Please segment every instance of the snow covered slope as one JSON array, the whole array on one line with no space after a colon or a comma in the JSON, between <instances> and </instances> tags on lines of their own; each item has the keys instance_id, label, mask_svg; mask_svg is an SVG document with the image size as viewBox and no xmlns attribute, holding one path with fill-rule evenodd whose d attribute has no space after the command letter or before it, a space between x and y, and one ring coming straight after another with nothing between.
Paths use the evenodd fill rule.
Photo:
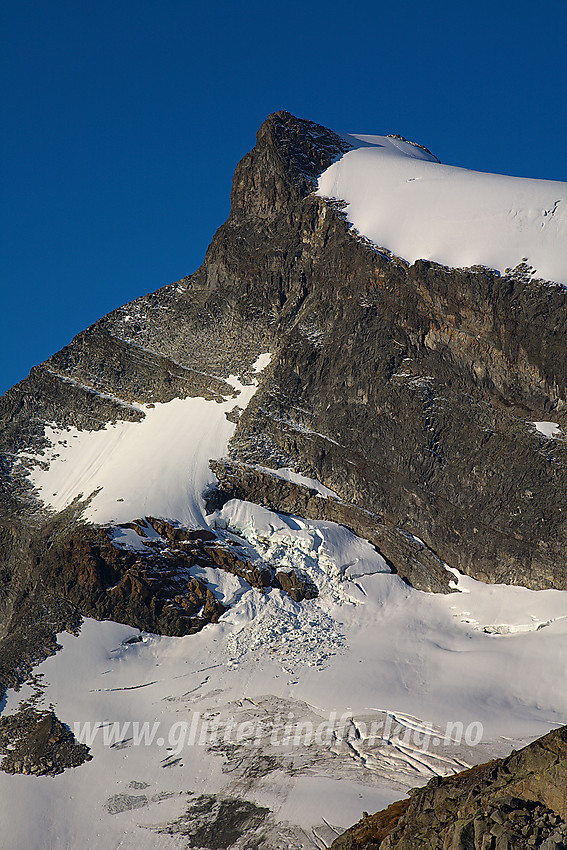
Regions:
<instances>
[{"instance_id":1,"label":"snow covered slope","mask_svg":"<svg viewBox=\"0 0 567 850\"><path fill-rule=\"evenodd\" d=\"M499 754L567 720L567 593L485 585L459 576L459 592L448 596L418 593L389 572L374 547L333 523L281 516L245 502L232 501L214 518L225 534L246 538L249 557L306 571L321 589L319 598L298 604L276 589L227 588L227 575L219 571L219 593L241 594L231 610L196 636L167 638L143 634L141 642L125 643L139 633L128 626L86 620L79 637L60 635L63 651L41 664L45 705L53 701L58 716L88 740L91 723L93 761L55 777L8 776L0 772L0 800L9 817L3 824L0 846L8 848L149 848L217 847L224 822L218 806L223 802L226 818L233 809L249 805L269 808L258 827L228 846L243 850L251 846L291 850L323 848L365 810L374 811L401 797L408 788ZM456 730L446 739L447 723L460 722L474 731L473 745ZM9 692L5 714L10 714L31 691L27 686L19 693ZM305 741L304 731L328 723L321 736ZM220 724L215 738L208 735L204 722ZM144 723L154 733L135 739ZM199 823L210 841L197 840Z\"/></svg>"},{"instance_id":2,"label":"snow covered slope","mask_svg":"<svg viewBox=\"0 0 567 850\"><path fill-rule=\"evenodd\" d=\"M567 183L513 177L478 172L441 164L423 148L389 136L343 136L354 147L320 176L317 193L321 196L346 201L346 217L362 235L411 263L418 259L432 260L451 267L487 266L501 272L525 262L532 267L537 277L567 285Z\"/></svg>"},{"instance_id":3,"label":"snow covered slope","mask_svg":"<svg viewBox=\"0 0 567 850\"><path fill-rule=\"evenodd\" d=\"M222 458L237 425L226 417L236 406L244 410L257 388L257 379L245 386L233 375L227 381L236 390L233 397L220 402L197 398L174 399L169 403L142 406L144 417L140 422L121 421L97 431L58 428L46 425L45 434L52 447L38 457L22 451L20 458L36 463L29 477L45 505L59 512L78 497L91 500L84 512L85 518L98 524L118 523L150 515L179 521L189 527L207 526L204 514L203 492L216 480L209 468L209 458ZM260 356L251 368L258 374L270 363L270 354Z\"/></svg>"}]
</instances>

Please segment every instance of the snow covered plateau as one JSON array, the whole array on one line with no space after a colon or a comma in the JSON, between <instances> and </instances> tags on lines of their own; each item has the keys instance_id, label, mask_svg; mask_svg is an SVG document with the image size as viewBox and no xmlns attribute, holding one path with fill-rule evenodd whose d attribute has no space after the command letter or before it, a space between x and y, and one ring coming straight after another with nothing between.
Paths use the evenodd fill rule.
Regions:
<instances>
[{"instance_id":1,"label":"snow covered plateau","mask_svg":"<svg viewBox=\"0 0 567 850\"><path fill-rule=\"evenodd\" d=\"M567 183L515 177L479 172L442 164L422 147L388 136L349 135L343 137L352 148L319 176L318 195L345 202L345 215L356 230L371 241L411 263L418 259L430 260L455 268L483 265L502 273L525 263L535 277L567 285Z\"/></svg>"}]
</instances>

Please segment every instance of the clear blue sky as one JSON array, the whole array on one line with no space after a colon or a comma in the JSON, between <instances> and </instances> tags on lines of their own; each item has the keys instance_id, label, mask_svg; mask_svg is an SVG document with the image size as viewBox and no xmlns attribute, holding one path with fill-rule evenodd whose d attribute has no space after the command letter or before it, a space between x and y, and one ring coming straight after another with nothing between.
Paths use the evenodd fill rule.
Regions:
<instances>
[{"instance_id":1,"label":"clear blue sky","mask_svg":"<svg viewBox=\"0 0 567 850\"><path fill-rule=\"evenodd\" d=\"M539 4L501 0L458 5L453 2L288 2L284 4L123 0L3 0L0 61L3 79L2 146L0 393L25 376L33 366L67 343L74 334L114 307L196 270L212 235L228 214L231 179L237 161L253 146L256 129L269 113L282 108L343 132L398 133L427 146L444 162L482 170L566 180L567 97L566 0L545 0Z\"/></svg>"}]
</instances>

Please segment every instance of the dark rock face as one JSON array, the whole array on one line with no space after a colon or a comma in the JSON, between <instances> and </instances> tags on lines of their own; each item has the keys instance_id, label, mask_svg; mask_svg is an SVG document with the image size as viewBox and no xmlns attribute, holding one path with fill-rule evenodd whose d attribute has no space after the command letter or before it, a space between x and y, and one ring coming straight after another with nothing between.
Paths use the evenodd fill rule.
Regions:
<instances>
[{"instance_id":1,"label":"dark rock face","mask_svg":"<svg viewBox=\"0 0 567 850\"><path fill-rule=\"evenodd\" d=\"M269 809L256 805L249 801L231 797L218 797L204 794L195 797L190 801L185 814L172 824L158 829L161 833L184 836L188 842L188 847L203 850L220 850L234 846L240 838L245 837L246 846L252 848L264 847L263 836L263 827L270 813Z\"/></svg>"},{"instance_id":2,"label":"dark rock face","mask_svg":"<svg viewBox=\"0 0 567 850\"><path fill-rule=\"evenodd\" d=\"M193 394L215 399L233 392L225 379L231 374L250 375L250 366L261 352L270 351L273 358L252 401L239 418L228 461L221 469L219 501L235 494L283 510L342 522L375 542L395 570L421 590L447 591L452 577L443 562L483 580L525 584L534 588L567 587L567 528L563 505L567 488L567 441L543 438L529 422L545 419L567 422L567 361L564 356L567 325L567 297L562 289L529 279L521 267L502 277L484 268L452 270L421 260L411 266L351 232L338 202L328 202L312 194L317 175L345 151L345 143L328 129L282 112L270 116L258 131L257 144L235 169L230 219L216 232L201 268L185 279L142 297L102 318L0 399L0 654L9 653L8 671L53 648L53 630L70 625L76 609L177 634L195 613L157 606L152 614L143 566L130 564L118 575L109 567L121 590L97 595L98 567L69 566L70 553L84 562L85 531L69 515L60 519L58 535L66 537L47 558L58 559L58 592L30 581L37 572L38 547L46 547L52 522L39 507L25 475L27 461L16 456L20 450L41 451L45 422L95 429L115 419L138 419L144 414L135 406ZM255 465L274 468L288 466L331 487L340 498L334 501L253 470ZM9 638L26 632L22 611L42 620L38 609L52 611L29 646Z\"/></svg>"},{"instance_id":3,"label":"dark rock face","mask_svg":"<svg viewBox=\"0 0 567 850\"><path fill-rule=\"evenodd\" d=\"M25 711L0 719L0 752L6 753L0 767L4 772L40 775L56 775L71 767L76 767L92 758L86 745L77 742L73 734L56 716L52 711L36 712L30 708Z\"/></svg>"},{"instance_id":4,"label":"dark rock face","mask_svg":"<svg viewBox=\"0 0 567 850\"><path fill-rule=\"evenodd\" d=\"M316 598L318 594L317 589L308 579L301 578L293 571L277 570L273 579L273 586L285 591L294 601L300 602L306 599L311 599Z\"/></svg>"},{"instance_id":5,"label":"dark rock face","mask_svg":"<svg viewBox=\"0 0 567 850\"><path fill-rule=\"evenodd\" d=\"M567 726L552 732L505 759L499 759L450 777L433 779L423 788L414 790L410 799L395 803L382 812L366 817L332 843L333 850L417 850L524 850L528 848L559 849L567 844Z\"/></svg>"},{"instance_id":6,"label":"dark rock face","mask_svg":"<svg viewBox=\"0 0 567 850\"><path fill-rule=\"evenodd\" d=\"M15 713L0 718L0 753L4 756L0 764L0 769L11 774L56 775L71 767L76 767L92 759L88 746L78 743L70 729L59 720L51 709L47 710L40 706L43 687L40 676L31 679L32 689L32 696L21 704Z\"/></svg>"},{"instance_id":7,"label":"dark rock face","mask_svg":"<svg viewBox=\"0 0 567 850\"><path fill-rule=\"evenodd\" d=\"M224 460L211 462L211 467L218 479L219 485L217 496L220 502L235 498L258 502L271 509L314 519L331 520L352 529L355 533L373 543L389 563L390 567L406 581L419 589L435 592L447 592L454 575L447 571L442 560L420 540L401 529L383 522L380 516L351 503L330 499L324 499L314 490L304 486L282 480L271 474L255 469L253 465Z\"/></svg>"}]
</instances>

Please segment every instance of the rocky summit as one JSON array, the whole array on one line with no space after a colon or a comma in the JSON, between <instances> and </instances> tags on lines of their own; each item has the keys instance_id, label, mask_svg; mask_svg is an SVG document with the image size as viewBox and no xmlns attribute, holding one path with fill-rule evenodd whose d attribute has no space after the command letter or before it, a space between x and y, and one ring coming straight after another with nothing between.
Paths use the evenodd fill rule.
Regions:
<instances>
[{"instance_id":1,"label":"rocky summit","mask_svg":"<svg viewBox=\"0 0 567 850\"><path fill-rule=\"evenodd\" d=\"M276 725L283 712L311 718L318 693L297 670L312 667L323 682L327 666L354 652L332 697L356 703L355 667L361 662L361 710L390 713L410 730L422 705L439 725L450 719L442 707L464 659L471 697L454 704L496 718L485 748L465 753L474 762L566 722L562 705L555 704L558 683L545 666L545 689L526 694L526 666L556 650L567 584L567 358L567 291L562 281L545 279L526 256L502 270L479 261L457 268L404 253L353 222L357 201L346 198L352 151L383 149L387 168L404 168L402 184L420 184L423 169L445 168L427 149L398 137L348 137L282 111L269 116L234 174L229 218L216 232L198 271L107 314L0 398L0 692L29 685L35 668L89 630L87 657L97 677L115 673L113 658L139 659L142 682L122 687L98 681L86 690L97 695L150 687L169 680L151 671L144 649L150 641L156 669L180 660L165 638L187 639L187 658L204 658L226 651L212 666L176 667L171 682L202 673L206 677L178 694L163 692L160 705L198 706L202 696L212 717L248 710ZM258 848L328 846L349 821L313 826L309 815L277 817L257 788L270 775L286 776L286 795L299 776L351 781L395 801L410 784L408 764L424 788L359 823L331 846L492 850L565 847L565 728L510 756L464 772L462 749L426 761L396 742L394 762L359 731L371 719L357 719L347 753L340 743L287 760L228 741L210 750L236 778L220 790L165 787L135 798L123 791L152 784L122 776L102 809L112 818L186 794L179 809L145 824L154 834L183 835L191 847L245 847L247 829ZM36 776L91 769L91 751L72 734L61 709L30 700L0 720L1 769ZM234 671L252 652L275 673L239 696L212 668ZM238 814L230 831L208 821L191 833L189 812L223 812L227 806ZM545 211L545 226L557 227L561 198ZM515 705L514 729L506 736L502 720L509 704ZM495 698L481 665L503 691ZM183 759L170 757L161 766L181 765Z\"/></svg>"}]
</instances>

